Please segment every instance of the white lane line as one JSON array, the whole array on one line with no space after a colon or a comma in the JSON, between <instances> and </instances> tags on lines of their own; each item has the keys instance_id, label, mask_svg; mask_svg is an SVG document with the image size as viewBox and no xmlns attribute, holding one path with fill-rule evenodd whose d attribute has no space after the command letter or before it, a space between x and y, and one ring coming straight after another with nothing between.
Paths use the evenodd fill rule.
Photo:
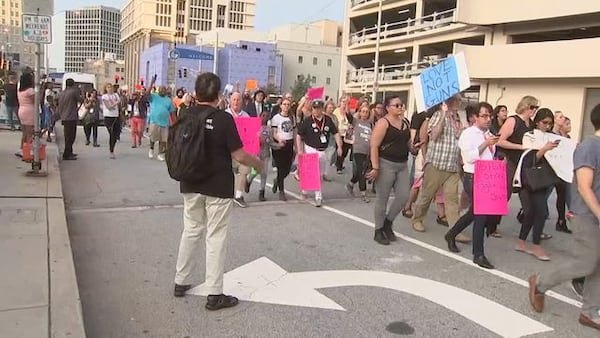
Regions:
<instances>
[{"instance_id":1,"label":"white lane line","mask_svg":"<svg viewBox=\"0 0 600 338\"><path fill-rule=\"evenodd\" d=\"M416 239L397 232L394 232L398 237L413 244L447 257L481 270L519 285L528 288L529 286L528 282L515 276L509 274L495 269L491 270L482 268L475 264L470 260L463 257ZM323 205L321 208L328 211L369 227L374 228L375 224L367 220L334 208L329 206ZM573 299L553 291L547 291L546 295L573 306L581 308L582 304L580 301ZM297 199L301 199L301 196L295 193L290 192L286 190L286 193Z\"/></svg>"},{"instance_id":2,"label":"white lane line","mask_svg":"<svg viewBox=\"0 0 600 338\"><path fill-rule=\"evenodd\" d=\"M179 209L183 208L183 204L175 204L171 205L166 205L144 206L117 207L99 208L86 208L72 209L68 209L67 212L73 214L99 213L110 212L129 212L154 210L171 209Z\"/></svg>"}]
</instances>

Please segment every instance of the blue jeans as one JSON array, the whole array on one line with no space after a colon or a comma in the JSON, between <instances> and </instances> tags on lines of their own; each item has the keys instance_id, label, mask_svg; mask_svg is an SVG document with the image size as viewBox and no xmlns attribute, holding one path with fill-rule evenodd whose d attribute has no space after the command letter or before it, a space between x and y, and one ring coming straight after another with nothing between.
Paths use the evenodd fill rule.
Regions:
<instances>
[{"instance_id":1,"label":"blue jeans","mask_svg":"<svg viewBox=\"0 0 600 338\"><path fill-rule=\"evenodd\" d=\"M18 118L18 106L6 106L7 112L7 123L10 125L11 129L15 127L15 121L13 117L14 116Z\"/></svg>"},{"instance_id":2,"label":"blue jeans","mask_svg":"<svg viewBox=\"0 0 600 338\"><path fill-rule=\"evenodd\" d=\"M468 173L464 173L463 182L464 191L467 193L471 200L471 204L468 210L456 223L448 232L453 239L456 236L468 227L473 222L473 240L472 244L473 256L476 257L484 255L484 236L487 218L487 215L474 215L473 196L473 174Z\"/></svg>"}]
</instances>

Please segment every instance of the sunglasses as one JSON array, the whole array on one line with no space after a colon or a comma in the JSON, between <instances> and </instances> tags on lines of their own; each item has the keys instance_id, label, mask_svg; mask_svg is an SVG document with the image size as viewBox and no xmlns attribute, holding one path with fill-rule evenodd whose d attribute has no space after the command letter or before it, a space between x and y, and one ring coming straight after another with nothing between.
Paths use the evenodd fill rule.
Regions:
<instances>
[{"instance_id":1,"label":"sunglasses","mask_svg":"<svg viewBox=\"0 0 600 338\"><path fill-rule=\"evenodd\" d=\"M392 104L394 105L389 105L389 107L393 107L399 109L399 108L403 108L406 106L403 104Z\"/></svg>"},{"instance_id":2,"label":"sunglasses","mask_svg":"<svg viewBox=\"0 0 600 338\"><path fill-rule=\"evenodd\" d=\"M534 110L540 109L539 108L539 106L535 105L531 105L530 104L529 109Z\"/></svg>"}]
</instances>

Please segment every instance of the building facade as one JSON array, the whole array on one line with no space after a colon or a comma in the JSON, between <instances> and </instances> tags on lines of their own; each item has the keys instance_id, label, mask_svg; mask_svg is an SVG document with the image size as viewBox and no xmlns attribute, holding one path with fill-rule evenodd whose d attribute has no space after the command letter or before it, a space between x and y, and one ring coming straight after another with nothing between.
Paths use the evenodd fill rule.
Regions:
<instances>
[{"instance_id":1,"label":"building facade","mask_svg":"<svg viewBox=\"0 0 600 338\"><path fill-rule=\"evenodd\" d=\"M65 72L80 72L83 68L87 59L104 59L104 54L107 53L115 54L117 59L123 59L124 55L123 49L119 42L120 34L120 13L119 9L103 6L96 6L66 11L65 18Z\"/></svg>"},{"instance_id":2,"label":"building facade","mask_svg":"<svg viewBox=\"0 0 600 338\"><path fill-rule=\"evenodd\" d=\"M236 30L249 30L254 28L254 20L256 8L256 0L128 0L122 11L122 18L121 41L125 50L126 76L126 82L131 86L140 81L136 77L143 71L140 67L140 56L143 51L161 41L171 42L171 49L177 44L193 44L196 40L195 36L201 32L219 28L226 28ZM176 79L172 78L166 79L171 83Z\"/></svg>"},{"instance_id":3,"label":"building facade","mask_svg":"<svg viewBox=\"0 0 600 338\"><path fill-rule=\"evenodd\" d=\"M0 58L3 60L4 68L8 67L12 70L17 70L22 67L29 67L34 68L36 47L34 44L24 43L22 39L22 14L37 14L39 9L39 15L53 15L54 0L4 0L0 2L0 21L2 32L0 36ZM41 59L44 60L45 55L43 49Z\"/></svg>"},{"instance_id":4,"label":"building facade","mask_svg":"<svg viewBox=\"0 0 600 338\"><path fill-rule=\"evenodd\" d=\"M379 100L390 94L400 95L408 104L409 113L414 113L415 103L411 82L422 70L457 52L464 52L472 86L464 96L489 102L493 105L505 104L512 112L522 96L533 95L540 99L542 106L562 111L572 119L572 135L577 138L590 134L589 113L594 104L600 103L600 65L596 62L581 62L581 57L596 49L600 42L600 2L591 1L575 2L555 2L550 6L543 0L518 1L510 0L496 2L461 0L349 0L347 6L342 41L343 55L340 91L357 96L368 95Z\"/></svg>"},{"instance_id":5,"label":"building facade","mask_svg":"<svg viewBox=\"0 0 600 338\"><path fill-rule=\"evenodd\" d=\"M110 83L115 84L121 84L125 69L124 60L116 59L116 55L107 54L104 59L92 60L94 59L89 59L84 62L84 66L82 70L83 73L88 73L96 75L97 90L99 90L103 88L105 84ZM122 89L128 89L126 87Z\"/></svg>"},{"instance_id":6,"label":"building facade","mask_svg":"<svg viewBox=\"0 0 600 338\"><path fill-rule=\"evenodd\" d=\"M214 62L218 62L217 73L221 79L223 87L228 84L235 85L239 84L240 90L244 90L246 80L256 80L261 88L271 85L280 88L282 83L282 57L278 55L275 44L238 41L218 49L217 58L214 57L214 48L206 46L186 45L177 45L178 58L170 61L167 56L172 45L167 42L158 43L141 53L138 78L148 85L152 76L157 75L156 86L167 86L173 88L185 88L188 92L193 92L197 75L202 72L212 72L214 68Z\"/></svg>"},{"instance_id":7,"label":"building facade","mask_svg":"<svg viewBox=\"0 0 600 338\"><path fill-rule=\"evenodd\" d=\"M325 86L325 95L334 98L339 97L341 54L341 47L342 25L329 19L306 24L290 24L277 27L266 33L253 31L238 32L228 29L219 29L197 35L196 44L213 46L218 43L221 48L228 44L234 44L239 40L273 43L277 45L277 53L283 61L281 85L277 88L283 93L291 90L300 75L311 76L313 86Z\"/></svg>"}]
</instances>

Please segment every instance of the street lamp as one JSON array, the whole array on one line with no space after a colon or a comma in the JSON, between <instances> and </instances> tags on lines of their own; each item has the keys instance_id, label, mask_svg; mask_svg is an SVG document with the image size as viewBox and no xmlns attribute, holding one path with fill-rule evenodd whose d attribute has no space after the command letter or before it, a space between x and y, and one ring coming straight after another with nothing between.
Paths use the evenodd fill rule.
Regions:
<instances>
[{"instance_id":1,"label":"street lamp","mask_svg":"<svg viewBox=\"0 0 600 338\"><path fill-rule=\"evenodd\" d=\"M374 70L374 78L373 82L372 99L374 103L377 100L378 82L379 73L378 75L379 66L379 55L381 26L382 14L382 6L383 0L379 0L378 10L377 23L376 43L375 47Z\"/></svg>"}]
</instances>

